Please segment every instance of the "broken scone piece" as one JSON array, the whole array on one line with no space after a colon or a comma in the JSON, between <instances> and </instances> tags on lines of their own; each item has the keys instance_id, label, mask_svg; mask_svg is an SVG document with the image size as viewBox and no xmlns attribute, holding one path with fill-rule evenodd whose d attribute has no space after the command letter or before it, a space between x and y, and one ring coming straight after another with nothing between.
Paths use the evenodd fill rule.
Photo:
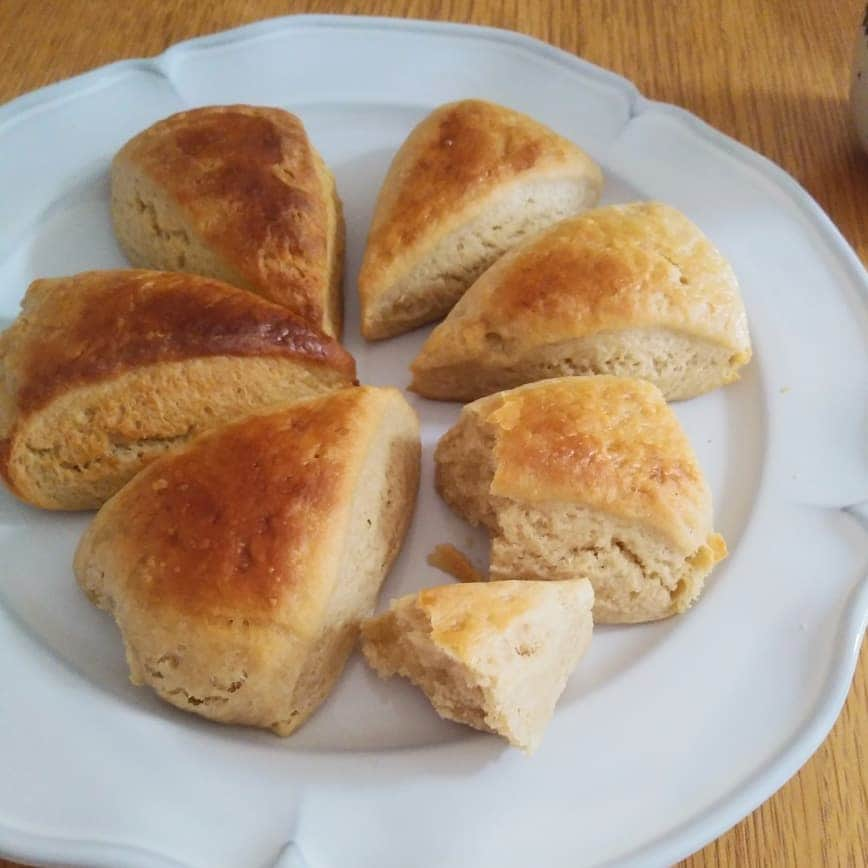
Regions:
<instances>
[{"instance_id":1,"label":"broken scone piece","mask_svg":"<svg viewBox=\"0 0 868 868\"><path fill-rule=\"evenodd\" d=\"M604 207L561 222L501 258L472 285L442 323L433 330L412 365L414 391L431 399L466 401L537 380L568 375L609 374L643 378L657 385L669 401L689 398L734 381L752 356L747 318L733 269L698 227L677 209L653 201Z\"/></svg>"},{"instance_id":2,"label":"broken scone piece","mask_svg":"<svg viewBox=\"0 0 868 868\"><path fill-rule=\"evenodd\" d=\"M217 721L269 728L280 735L289 735L312 714L332 689L356 640L359 621L372 613L380 586L400 548L416 500L420 449L418 420L398 389L358 387L247 419L204 435L176 454L155 461L102 507L78 546L74 566L78 583L96 605L112 613L122 634L132 683L149 685L163 699L177 707Z\"/></svg>"},{"instance_id":3,"label":"broken scone piece","mask_svg":"<svg viewBox=\"0 0 868 868\"><path fill-rule=\"evenodd\" d=\"M114 228L120 244L133 266L190 272L220 279L284 306L331 337L340 337L342 320L341 282L344 246L344 221L333 175L311 143L300 119L283 109L243 105L203 107L177 113L152 125L125 144L115 157L111 168L111 205Z\"/></svg>"},{"instance_id":4,"label":"broken scone piece","mask_svg":"<svg viewBox=\"0 0 868 868\"><path fill-rule=\"evenodd\" d=\"M435 451L437 489L450 506L474 525L481 524L491 532L491 578L562 579L585 575L595 590L594 621L600 623L628 623L655 620L685 611L700 594L706 576L727 551L723 538L712 530L712 497L687 437L659 390L646 381L607 376L550 379L492 395L465 406L457 424L442 437Z\"/></svg>"},{"instance_id":5,"label":"broken scone piece","mask_svg":"<svg viewBox=\"0 0 868 868\"><path fill-rule=\"evenodd\" d=\"M392 601L389 611L362 624L362 650L367 660L382 678L400 674L421 688L441 717L503 736L511 744L530 753L536 749L569 677L591 640L593 589L585 578L556 582L504 581L443 585Z\"/></svg>"},{"instance_id":6,"label":"broken scone piece","mask_svg":"<svg viewBox=\"0 0 868 868\"><path fill-rule=\"evenodd\" d=\"M378 197L359 276L363 336L372 340L397 335L444 316L472 282L506 251L539 230L596 204L602 187L602 173L592 159L576 145L526 115L503 106L480 100L466 100L438 107L412 131L395 156Z\"/></svg>"},{"instance_id":7,"label":"broken scone piece","mask_svg":"<svg viewBox=\"0 0 868 868\"><path fill-rule=\"evenodd\" d=\"M450 575L460 582L481 582L486 580L485 576L478 571L468 557L453 545L449 543L445 543L436 545L426 558L428 564Z\"/></svg>"}]
</instances>

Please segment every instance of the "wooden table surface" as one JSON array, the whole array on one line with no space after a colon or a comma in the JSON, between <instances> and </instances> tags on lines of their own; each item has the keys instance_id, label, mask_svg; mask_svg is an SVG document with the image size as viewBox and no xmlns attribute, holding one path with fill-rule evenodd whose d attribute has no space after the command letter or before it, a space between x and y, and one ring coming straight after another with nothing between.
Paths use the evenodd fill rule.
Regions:
<instances>
[{"instance_id":1,"label":"wooden table surface","mask_svg":"<svg viewBox=\"0 0 868 868\"><path fill-rule=\"evenodd\" d=\"M516 0L358 0L354 2L279 2L275 0L138 0L134 3L95 0L0 0L0 103L32 89L121 58L156 54L179 40L290 12L336 12L401 16L470 22L514 29L540 38L632 79L646 95L683 106L782 165L817 199L866 263L868 259L868 159L859 152L848 121L846 99L850 60L863 0L595 0L547 2ZM860 737L868 737L868 658L864 652L846 706L831 735L807 765L769 801L714 843L681 864L694 868L710 866L854 866L868 866L868 764L860 750Z\"/></svg>"}]
</instances>

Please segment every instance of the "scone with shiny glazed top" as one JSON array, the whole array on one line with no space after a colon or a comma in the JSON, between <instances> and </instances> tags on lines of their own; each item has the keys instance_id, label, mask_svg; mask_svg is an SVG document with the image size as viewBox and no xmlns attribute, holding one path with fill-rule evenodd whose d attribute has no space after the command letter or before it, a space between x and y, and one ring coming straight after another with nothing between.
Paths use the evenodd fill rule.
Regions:
<instances>
[{"instance_id":1,"label":"scone with shiny glazed top","mask_svg":"<svg viewBox=\"0 0 868 868\"><path fill-rule=\"evenodd\" d=\"M438 107L413 130L393 160L378 197L359 277L363 335L369 339L388 338L444 316L469 286L497 258L531 234L597 203L603 179L598 166L577 146L531 118L506 107L479 100L464 100Z\"/></svg>"},{"instance_id":2,"label":"scone with shiny glazed top","mask_svg":"<svg viewBox=\"0 0 868 868\"><path fill-rule=\"evenodd\" d=\"M340 336L342 319L341 285L344 239L342 209L332 174L311 143L299 118L281 109L241 105L203 107L172 115L135 136L116 154L111 171L112 216L117 238L133 266L191 272L224 280L284 306L329 335Z\"/></svg>"},{"instance_id":3,"label":"scone with shiny glazed top","mask_svg":"<svg viewBox=\"0 0 868 868\"><path fill-rule=\"evenodd\" d=\"M148 271L122 270L87 272L69 277L36 281L28 288L19 317L0 337L0 476L19 498L47 509L85 509L98 507L151 459L181 446L201 431L275 404L308 398L355 383L355 361L338 343L278 305L215 280L187 274Z\"/></svg>"},{"instance_id":4,"label":"scone with shiny glazed top","mask_svg":"<svg viewBox=\"0 0 868 868\"><path fill-rule=\"evenodd\" d=\"M435 452L436 484L442 496L462 517L491 531L491 578L562 579L584 576L591 580L595 590L594 622L617 623L649 621L685 611L699 595L708 572L727 553L723 538L712 530L711 494L684 431L658 389L646 381L607 376L554 378L489 396L464 407L458 423L442 437Z\"/></svg>"},{"instance_id":5,"label":"scone with shiny glazed top","mask_svg":"<svg viewBox=\"0 0 868 868\"><path fill-rule=\"evenodd\" d=\"M384 678L400 673L422 689L441 716L500 736L529 753L536 750L570 674L591 640L593 591L585 578L559 582L502 581L458 584L432 588L393 601L387 612L362 624L362 650L371 666Z\"/></svg>"},{"instance_id":6,"label":"scone with shiny glazed top","mask_svg":"<svg viewBox=\"0 0 868 868\"><path fill-rule=\"evenodd\" d=\"M177 707L220 722L254 725L287 736L303 723L330 692L357 637L359 619L370 615L380 586L401 545L414 506L419 474L419 427L415 415L398 390L358 387L247 419L205 434L176 454L155 461L103 506L82 539L75 557L76 580L94 603L112 613L122 634L133 683L149 685L163 699Z\"/></svg>"},{"instance_id":7,"label":"scone with shiny glazed top","mask_svg":"<svg viewBox=\"0 0 868 868\"><path fill-rule=\"evenodd\" d=\"M414 391L429 398L468 401L528 382L566 375L607 374L645 378L659 387L669 401L688 398L734 381L752 355L746 315L732 268L699 229L680 211L657 202L640 202L597 209L559 223L504 256L474 283L442 323L433 330L412 365Z\"/></svg>"}]
</instances>

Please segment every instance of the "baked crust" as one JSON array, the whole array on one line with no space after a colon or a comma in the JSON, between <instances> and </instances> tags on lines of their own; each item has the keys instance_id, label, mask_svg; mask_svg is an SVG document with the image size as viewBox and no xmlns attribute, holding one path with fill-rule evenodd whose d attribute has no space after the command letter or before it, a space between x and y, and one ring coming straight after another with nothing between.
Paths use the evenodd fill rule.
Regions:
<instances>
[{"instance_id":1,"label":"baked crust","mask_svg":"<svg viewBox=\"0 0 868 868\"><path fill-rule=\"evenodd\" d=\"M18 412L25 415L47 404L55 395L84 384L116 376L121 372L161 361L179 361L195 357L229 355L273 355L297 357L309 363L331 367L351 382L356 378L354 358L339 344L285 309L220 282L194 275L142 270L89 271L68 277L34 281L28 289L19 319L13 324L3 345L5 385Z\"/></svg>"},{"instance_id":2,"label":"baked crust","mask_svg":"<svg viewBox=\"0 0 868 868\"><path fill-rule=\"evenodd\" d=\"M82 543L76 562L80 565L97 556L116 582L114 590L140 609L166 609L185 616L265 619L304 634L320 615L322 586L341 550L342 510L346 510L355 478L349 472L367 446L364 435L374 423L380 400L371 400L373 389L359 386L285 410L256 416L203 435L182 451L153 463L131 482L98 515Z\"/></svg>"},{"instance_id":3,"label":"baked crust","mask_svg":"<svg viewBox=\"0 0 868 868\"><path fill-rule=\"evenodd\" d=\"M657 531L680 549L690 553L704 544L711 530L712 508L710 493L685 432L657 388L644 381L617 377L599 376L559 378L538 382L483 398L465 407L461 416L475 418L475 424L493 432L494 473L489 490L489 495L533 504L550 502L580 504ZM438 443L438 453L443 451L454 428Z\"/></svg>"},{"instance_id":4,"label":"baked crust","mask_svg":"<svg viewBox=\"0 0 868 868\"><path fill-rule=\"evenodd\" d=\"M459 659L470 663L474 662L479 650L491 636L504 632L530 609L552 595L559 595L578 601L581 606L590 610L593 602L593 591L587 580L576 580L571 583L558 584L516 581L505 581L444 585L425 589L419 592L413 602L431 623L431 640L442 648L447 649Z\"/></svg>"},{"instance_id":5,"label":"baked crust","mask_svg":"<svg viewBox=\"0 0 868 868\"><path fill-rule=\"evenodd\" d=\"M355 361L341 345L282 307L216 280L188 274L135 270L87 272L69 277L35 281L27 291L19 317L0 337L0 474L16 494L41 507L70 509L96 507L138 468L135 441L144 442L144 452L171 447L172 442L221 421L220 413L240 415L245 407L291 399L297 376L299 396L355 383ZM234 363L244 358L276 363L273 370L260 370L247 384L239 382L237 398L226 380L218 397L212 378L240 375ZM60 415L49 419L53 407Z\"/></svg>"},{"instance_id":6,"label":"baked crust","mask_svg":"<svg viewBox=\"0 0 868 868\"><path fill-rule=\"evenodd\" d=\"M184 215L192 233L212 250L219 263L212 275L228 280L288 308L332 336L341 334L340 278L343 248L343 221L333 177L310 142L299 118L277 108L236 105L204 107L176 114L158 122L129 141L116 155L112 168L114 198L122 175L143 175ZM141 262L141 255L130 249L117 201L113 201L116 232L136 265L178 269L175 262ZM139 219L148 221L150 202L141 201Z\"/></svg>"},{"instance_id":7,"label":"baked crust","mask_svg":"<svg viewBox=\"0 0 868 868\"><path fill-rule=\"evenodd\" d=\"M609 376L553 378L489 396L465 406L457 423L439 441L435 452L436 488L451 507L471 523L484 525L492 534L489 574L492 579L557 580L586 577L595 588L594 619L596 623L639 623L685 612L700 595L709 572L727 554L724 538L713 531L711 494L684 431L658 389L647 381Z\"/></svg>"},{"instance_id":8,"label":"baked crust","mask_svg":"<svg viewBox=\"0 0 868 868\"><path fill-rule=\"evenodd\" d=\"M377 200L358 281L363 314L394 281L396 276L409 270L437 241L486 207L488 197L496 191L530 177L570 175L585 177L597 193L602 185L602 174L592 159L577 146L521 112L480 100L466 100L438 107L414 129L398 151L385 178Z\"/></svg>"},{"instance_id":9,"label":"baked crust","mask_svg":"<svg viewBox=\"0 0 868 868\"><path fill-rule=\"evenodd\" d=\"M398 390L362 386L248 418L204 434L178 452L151 463L102 508L81 540L73 564L78 582L94 603L114 614L124 638L133 682L150 684L162 698L182 708L216 720L264 726L284 735L293 731L327 695L354 643L358 619L371 613L379 586L396 556L413 511L418 481L419 453L418 420Z\"/></svg>"},{"instance_id":10,"label":"baked crust","mask_svg":"<svg viewBox=\"0 0 868 868\"><path fill-rule=\"evenodd\" d=\"M451 397L437 393L436 370L471 365L481 370L521 368L523 361L539 348L617 331L651 329L667 330L724 347L732 357L731 366L736 369L750 361L751 348L746 315L732 268L699 229L677 209L657 202L640 202L597 209L559 223L502 257L474 283L446 318L430 335L411 366L414 376L413 389L433 397ZM472 384L472 368L465 377Z\"/></svg>"}]
</instances>

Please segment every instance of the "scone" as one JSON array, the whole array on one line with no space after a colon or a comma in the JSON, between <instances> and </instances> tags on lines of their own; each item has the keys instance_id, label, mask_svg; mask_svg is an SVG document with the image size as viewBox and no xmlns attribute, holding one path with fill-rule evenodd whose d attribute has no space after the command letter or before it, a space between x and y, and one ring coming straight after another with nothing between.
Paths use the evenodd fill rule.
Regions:
<instances>
[{"instance_id":1,"label":"scone","mask_svg":"<svg viewBox=\"0 0 868 868\"><path fill-rule=\"evenodd\" d=\"M370 340L395 336L445 315L475 279L503 253L537 231L596 203L603 183L600 169L580 148L529 117L505 107L478 100L468 100L442 106L425 118L411 133L394 158L377 200L359 277L363 335Z\"/></svg>"},{"instance_id":2,"label":"scone","mask_svg":"<svg viewBox=\"0 0 868 868\"><path fill-rule=\"evenodd\" d=\"M668 400L686 399L736 380L752 354L746 316L735 275L726 260L687 217L668 205L641 202L598 209L559 223L504 256L474 283L444 321L433 330L412 365L414 391L428 398L465 401L541 379L569 375L606 374L644 378L658 386Z\"/></svg>"},{"instance_id":3,"label":"scone","mask_svg":"<svg viewBox=\"0 0 868 868\"><path fill-rule=\"evenodd\" d=\"M155 461L102 507L78 547L74 566L78 583L96 605L112 613L121 632L133 683L149 685L161 698L181 709L221 722L253 725L288 736L312 714L331 690L356 639L359 620L372 612L379 588L400 547L415 502L419 470L419 428L415 415L398 390L358 387L247 419L205 434L178 453Z\"/></svg>"},{"instance_id":4,"label":"scone","mask_svg":"<svg viewBox=\"0 0 868 868\"><path fill-rule=\"evenodd\" d=\"M362 625L362 650L369 663L383 679L398 673L422 689L440 716L500 736L531 754L538 746L569 676L591 640L593 592L587 579L560 582L503 581L449 585L432 588L393 601L388 611Z\"/></svg>"},{"instance_id":5,"label":"scone","mask_svg":"<svg viewBox=\"0 0 868 868\"><path fill-rule=\"evenodd\" d=\"M488 396L464 407L457 424L442 437L435 451L437 489L451 507L474 525L481 524L491 532L490 578L546 579L589 578L595 590L594 621L606 623L627 623L654 620L685 611L699 595L708 572L727 553L723 538L712 531L712 506L710 493L687 437L658 389L646 381L608 376L555 378Z\"/></svg>"},{"instance_id":6,"label":"scone","mask_svg":"<svg viewBox=\"0 0 868 868\"><path fill-rule=\"evenodd\" d=\"M216 278L249 290L286 307L330 336L340 336L342 316L341 287L344 235L342 211L333 176L309 140L300 118L280 109L237 105L199 108L172 115L135 136L116 154L111 171L111 201L113 224L120 244L133 266L190 272Z\"/></svg>"},{"instance_id":7,"label":"scone","mask_svg":"<svg viewBox=\"0 0 868 868\"><path fill-rule=\"evenodd\" d=\"M84 273L70 277L35 281L27 290L18 319L0 337L0 476L18 497L44 509L96 509L152 458L182 446L199 432L264 407L311 397L355 383L355 360L337 343L283 308L242 290L195 275L148 271L122 270Z\"/></svg>"}]
</instances>

